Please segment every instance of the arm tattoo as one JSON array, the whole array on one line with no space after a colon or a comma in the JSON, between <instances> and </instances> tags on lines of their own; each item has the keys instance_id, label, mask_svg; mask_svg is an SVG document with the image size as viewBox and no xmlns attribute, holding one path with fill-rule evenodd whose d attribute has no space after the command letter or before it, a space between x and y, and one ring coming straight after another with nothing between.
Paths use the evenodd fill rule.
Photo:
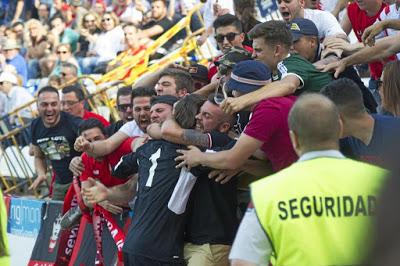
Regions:
<instances>
[{"instance_id":1,"label":"arm tattoo","mask_svg":"<svg viewBox=\"0 0 400 266\"><path fill-rule=\"evenodd\" d=\"M187 144L192 145L204 147L209 147L210 143L208 134L202 133L198 131L191 129L185 129L183 133L183 139Z\"/></svg>"}]
</instances>

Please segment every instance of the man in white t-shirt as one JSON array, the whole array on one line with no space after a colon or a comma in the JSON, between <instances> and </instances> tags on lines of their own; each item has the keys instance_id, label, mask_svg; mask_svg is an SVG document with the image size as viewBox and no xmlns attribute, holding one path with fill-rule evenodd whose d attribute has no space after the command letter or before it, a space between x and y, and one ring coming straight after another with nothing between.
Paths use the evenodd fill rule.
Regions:
<instances>
[{"instance_id":1,"label":"man in white t-shirt","mask_svg":"<svg viewBox=\"0 0 400 266\"><path fill-rule=\"evenodd\" d=\"M143 87L138 87L132 91L133 114L134 120L126 123L114 134L105 140L88 143L84 138L78 137L75 142L74 147L76 151L85 151L91 156L104 156L112 152L128 137L141 136L145 134L147 126L151 124L150 117L150 101L152 96L155 96L155 89Z\"/></svg>"},{"instance_id":2,"label":"man in white t-shirt","mask_svg":"<svg viewBox=\"0 0 400 266\"><path fill-rule=\"evenodd\" d=\"M34 100L33 96L24 88L17 85L18 81L16 76L10 72L3 71L0 75L0 92L3 93L6 97L4 108L4 113L8 113L21 106L25 104ZM31 109L28 107L23 109L18 112L18 114L22 119L27 120L32 120L32 111L36 109L35 104L32 104ZM18 122L14 114L13 116L10 117L10 123L16 123Z\"/></svg>"},{"instance_id":3,"label":"man in white t-shirt","mask_svg":"<svg viewBox=\"0 0 400 266\"><path fill-rule=\"evenodd\" d=\"M291 0L287 1L278 0L279 6L279 10L283 18L287 22L289 22L295 18L305 18L310 20L314 22L317 27L319 34L319 38L323 39L327 37L340 37L346 39L347 36L334 16L330 13L326 11L305 8L305 0Z\"/></svg>"}]
</instances>

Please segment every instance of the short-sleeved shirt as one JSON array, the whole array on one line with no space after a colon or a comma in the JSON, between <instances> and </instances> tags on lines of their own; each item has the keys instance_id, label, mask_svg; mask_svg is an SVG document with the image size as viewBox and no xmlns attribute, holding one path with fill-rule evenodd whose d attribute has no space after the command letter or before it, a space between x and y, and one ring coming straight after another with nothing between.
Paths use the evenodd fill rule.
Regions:
<instances>
[{"instance_id":1,"label":"short-sleeved shirt","mask_svg":"<svg viewBox=\"0 0 400 266\"><path fill-rule=\"evenodd\" d=\"M375 22L375 24L381 21L393 19L400 19L400 8L397 8L397 4L395 3L393 4L384 8ZM374 39L379 39L388 36L392 36L398 34L398 30L396 30L388 28L383 31L378 35ZM397 59L400 60L400 53L397 53Z\"/></svg>"},{"instance_id":2,"label":"short-sleeved shirt","mask_svg":"<svg viewBox=\"0 0 400 266\"><path fill-rule=\"evenodd\" d=\"M135 120L128 122L123 125L118 131L121 132L130 137L139 136L143 136L144 134L144 132L140 129Z\"/></svg>"},{"instance_id":3,"label":"short-sleeved shirt","mask_svg":"<svg viewBox=\"0 0 400 266\"><path fill-rule=\"evenodd\" d=\"M82 119L85 120L92 118L99 120L105 127L108 127L110 124L104 117L100 115L93 112L92 112L85 110Z\"/></svg>"},{"instance_id":4,"label":"short-sleeved shirt","mask_svg":"<svg viewBox=\"0 0 400 266\"><path fill-rule=\"evenodd\" d=\"M375 122L372 137L370 143L366 145L360 140L354 137L348 137L340 140L340 147L343 151L346 156L373 164L383 166L384 161L384 157L388 149L389 148L398 142L398 137L400 133L400 119L395 117L380 115L372 115Z\"/></svg>"},{"instance_id":5,"label":"short-sleeved shirt","mask_svg":"<svg viewBox=\"0 0 400 266\"><path fill-rule=\"evenodd\" d=\"M330 12L326 11L311 9L304 9L304 18L313 21L316 26L318 30L320 40L321 39L323 39L328 36L333 36L341 34L346 35L346 34L341 27L338 21L337 20Z\"/></svg>"},{"instance_id":6,"label":"short-sleeved shirt","mask_svg":"<svg viewBox=\"0 0 400 266\"><path fill-rule=\"evenodd\" d=\"M318 71L311 63L301 56L297 54L290 54L284 59L279 63L277 67L278 71L278 76L273 76L273 80L280 80L289 75L294 75L299 78L300 82L300 87L296 90L295 95L298 95L305 91L310 92L318 92L333 79L331 74Z\"/></svg>"},{"instance_id":7,"label":"short-sleeved shirt","mask_svg":"<svg viewBox=\"0 0 400 266\"><path fill-rule=\"evenodd\" d=\"M74 143L78 135L78 129L82 119L60 111L60 121L53 127L45 127L40 117L33 120L31 125L32 135L32 144L38 146L43 153L51 162L55 176L55 182L59 184L67 184L72 182L73 175L69 168L70 161L75 157L81 155L74 150Z\"/></svg>"},{"instance_id":8,"label":"short-sleeved shirt","mask_svg":"<svg viewBox=\"0 0 400 266\"><path fill-rule=\"evenodd\" d=\"M297 156L292 146L289 135L288 118L288 114L296 99L296 96L287 96L283 97L279 97L266 99L258 103L254 110L251 118L243 133L262 142L263 142L261 149L265 154L267 159L271 162L272 168L275 172L287 167L297 160Z\"/></svg>"},{"instance_id":9,"label":"short-sleeved shirt","mask_svg":"<svg viewBox=\"0 0 400 266\"><path fill-rule=\"evenodd\" d=\"M367 15L365 10L360 9L357 3L353 2L353 3L349 4L347 8L347 13L353 29L356 36L359 42L362 42L362 36L365 29L373 24L387 5L383 3L382 4L380 9L375 15L371 17ZM381 76L383 68L383 64L380 60L376 62L373 62L369 64L372 79L377 79ZM394 55L388 59L394 60Z\"/></svg>"},{"instance_id":10,"label":"short-sleeved shirt","mask_svg":"<svg viewBox=\"0 0 400 266\"><path fill-rule=\"evenodd\" d=\"M111 171L114 166L118 163L122 156L132 152L131 144L134 138L128 138L113 152L106 156L101 160L97 160L92 157L89 157L85 152L81 156L83 165L85 169L82 173L80 177L81 182L86 181L90 177L97 179L103 184L108 187L111 187L116 185L125 183L126 180L114 177L111 175Z\"/></svg>"},{"instance_id":11,"label":"short-sleeved shirt","mask_svg":"<svg viewBox=\"0 0 400 266\"><path fill-rule=\"evenodd\" d=\"M145 29L149 29L157 25L162 27L163 28L163 32L157 35L151 37L151 39L156 40L164 33L172 27L173 25L172 21L166 17L165 17L159 21L151 21L143 26L142 28L145 30Z\"/></svg>"}]
</instances>

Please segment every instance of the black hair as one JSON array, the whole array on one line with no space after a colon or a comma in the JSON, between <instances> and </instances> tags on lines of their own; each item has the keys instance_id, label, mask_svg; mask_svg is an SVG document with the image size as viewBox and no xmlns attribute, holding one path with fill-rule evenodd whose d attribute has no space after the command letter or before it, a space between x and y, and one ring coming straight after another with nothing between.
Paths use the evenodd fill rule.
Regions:
<instances>
[{"instance_id":1,"label":"black hair","mask_svg":"<svg viewBox=\"0 0 400 266\"><path fill-rule=\"evenodd\" d=\"M76 96L79 101L81 101L85 99L85 97L84 93L82 89L79 85L71 85L67 86L62 89L62 93L65 94L73 92Z\"/></svg>"},{"instance_id":2,"label":"black hair","mask_svg":"<svg viewBox=\"0 0 400 266\"><path fill-rule=\"evenodd\" d=\"M168 68L161 72L159 76L159 80L160 79L165 76L169 76L173 78L175 80L176 88L176 92L178 93L181 89L186 89L188 93L192 93L194 89L193 80L190 74L186 71L178 69L172 68Z\"/></svg>"},{"instance_id":3,"label":"black hair","mask_svg":"<svg viewBox=\"0 0 400 266\"><path fill-rule=\"evenodd\" d=\"M354 81L350 79L346 78L340 78L329 83L323 88L322 88L320 92L334 102L338 108L340 112L350 116L357 115L361 113L365 112L362 93L360 89Z\"/></svg>"},{"instance_id":4,"label":"black hair","mask_svg":"<svg viewBox=\"0 0 400 266\"><path fill-rule=\"evenodd\" d=\"M83 132L90 129L94 128L98 128L101 130L102 134L106 136L107 134L105 127L99 120L94 118L89 118L91 119L84 120L80 123L79 130L78 129L79 135Z\"/></svg>"},{"instance_id":5,"label":"black hair","mask_svg":"<svg viewBox=\"0 0 400 266\"><path fill-rule=\"evenodd\" d=\"M57 94L58 96L59 94L59 93L57 89L51 86L46 86L42 88L38 91L37 96L38 98L42 93L47 92L53 92Z\"/></svg>"},{"instance_id":6,"label":"black hair","mask_svg":"<svg viewBox=\"0 0 400 266\"><path fill-rule=\"evenodd\" d=\"M152 106L159 103L167 104L171 106L173 106L179 99L180 98L170 95L159 95L157 96L153 96L150 101L150 105Z\"/></svg>"},{"instance_id":7,"label":"black hair","mask_svg":"<svg viewBox=\"0 0 400 266\"><path fill-rule=\"evenodd\" d=\"M54 20L59 19L64 23L65 23L65 19L60 15L57 14L55 15L54 16L50 18L49 23L50 28L51 28L51 24Z\"/></svg>"},{"instance_id":8,"label":"black hair","mask_svg":"<svg viewBox=\"0 0 400 266\"><path fill-rule=\"evenodd\" d=\"M266 43L274 45L279 44L283 45L288 51L291 46L293 41L292 34L287 24L282 21L272 20L263 23L257 24L248 34L251 39L259 38L263 38Z\"/></svg>"},{"instance_id":9,"label":"black hair","mask_svg":"<svg viewBox=\"0 0 400 266\"><path fill-rule=\"evenodd\" d=\"M119 97L121 96L125 96L129 95L132 96L132 87L130 86L125 86L120 88L119 88L117 92L116 100L117 106L119 103Z\"/></svg>"},{"instance_id":10,"label":"black hair","mask_svg":"<svg viewBox=\"0 0 400 266\"><path fill-rule=\"evenodd\" d=\"M132 93L132 100L137 97L151 97L156 95L156 91L152 88L148 87L135 87L137 88L133 88Z\"/></svg>"},{"instance_id":11,"label":"black hair","mask_svg":"<svg viewBox=\"0 0 400 266\"><path fill-rule=\"evenodd\" d=\"M243 28L241 23L239 19L235 16L231 14L226 14L216 18L213 24L214 29L216 30L221 27L229 26L233 26L241 33L243 32Z\"/></svg>"}]
</instances>

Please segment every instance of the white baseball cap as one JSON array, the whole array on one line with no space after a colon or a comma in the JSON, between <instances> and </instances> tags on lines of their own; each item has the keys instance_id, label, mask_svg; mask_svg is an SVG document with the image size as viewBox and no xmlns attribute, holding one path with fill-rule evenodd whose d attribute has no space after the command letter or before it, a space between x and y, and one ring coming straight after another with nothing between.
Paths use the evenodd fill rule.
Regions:
<instances>
[{"instance_id":1,"label":"white baseball cap","mask_svg":"<svg viewBox=\"0 0 400 266\"><path fill-rule=\"evenodd\" d=\"M13 84L18 84L18 82L17 78L13 73L5 71L3 71L0 75L0 82L4 82L5 81L9 82Z\"/></svg>"}]
</instances>

